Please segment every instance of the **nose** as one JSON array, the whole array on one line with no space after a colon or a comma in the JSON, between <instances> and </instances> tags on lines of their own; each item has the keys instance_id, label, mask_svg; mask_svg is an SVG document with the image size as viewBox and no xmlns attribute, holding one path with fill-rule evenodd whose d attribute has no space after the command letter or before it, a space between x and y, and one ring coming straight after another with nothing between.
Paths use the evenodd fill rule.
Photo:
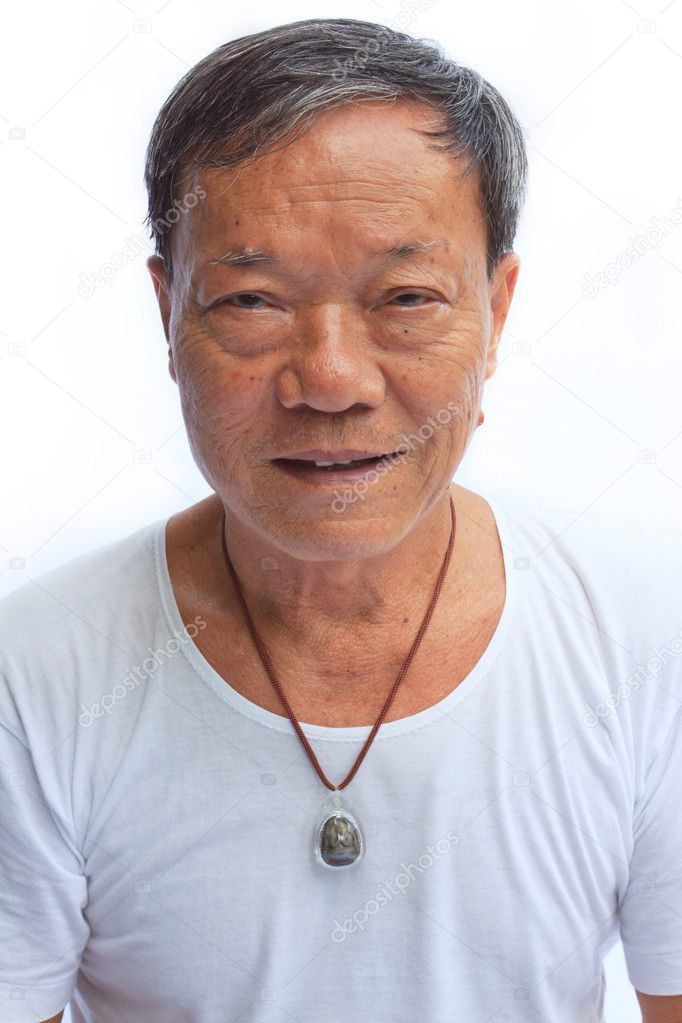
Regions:
<instances>
[{"instance_id":1,"label":"nose","mask_svg":"<svg viewBox=\"0 0 682 1023\"><path fill-rule=\"evenodd\" d=\"M339 304L326 303L310 307L297 318L287 350L288 356L277 377L276 386L278 399L285 408L294 408L304 406L327 412L340 412L359 404L374 409L382 404L385 394L384 376L376 360L376 349L372 346L367 327L358 316Z\"/></svg>"}]
</instances>

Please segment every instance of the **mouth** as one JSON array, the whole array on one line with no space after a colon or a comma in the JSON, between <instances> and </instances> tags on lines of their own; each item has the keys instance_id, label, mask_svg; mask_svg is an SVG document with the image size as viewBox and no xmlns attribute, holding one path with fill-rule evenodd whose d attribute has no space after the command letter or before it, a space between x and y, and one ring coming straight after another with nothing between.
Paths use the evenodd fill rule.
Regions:
<instances>
[{"instance_id":1,"label":"mouth","mask_svg":"<svg viewBox=\"0 0 682 1023\"><path fill-rule=\"evenodd\" d=\"M342 484L365 480L370 472L380 466L388 468L391 464L390 459L398 453L390 452L385 454L349 459L339 458L335 460L327 459L300 458L286 457L274 459L273 463L281 468L289 475L303 481L322 484ZM377 474L384 475L385 470Z\"/></svg>"}]
</instances>

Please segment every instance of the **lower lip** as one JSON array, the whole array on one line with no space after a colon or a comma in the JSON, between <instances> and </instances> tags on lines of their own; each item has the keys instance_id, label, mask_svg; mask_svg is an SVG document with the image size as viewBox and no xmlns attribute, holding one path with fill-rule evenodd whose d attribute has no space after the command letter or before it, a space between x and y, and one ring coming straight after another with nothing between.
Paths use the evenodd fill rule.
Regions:
<instances>
[{"instance_id":1,"label":"lower lip","mask_svg":"<svg viewBox=\"0 0 682 1023\"><path fill-rule=\"evenodd\" d=\"M289 475L303 482L323 486L349 484L365 480L369 473L377 470L379 466L386 466L390 464L385 457L361 465L341 467L334 469L319 468L315 467L314 462L308 465L282 460L277 460L273 463L280 467ZM377 475L384 475L383 471Z\"/></svg>"}]
</instances>

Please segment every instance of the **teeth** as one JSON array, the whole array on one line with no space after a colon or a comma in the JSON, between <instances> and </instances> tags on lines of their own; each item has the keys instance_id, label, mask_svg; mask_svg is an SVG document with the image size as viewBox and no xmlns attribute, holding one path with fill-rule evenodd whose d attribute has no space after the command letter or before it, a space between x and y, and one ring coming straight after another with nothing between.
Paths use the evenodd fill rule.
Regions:
<instances>
[{"instance_id":1,"label":"teeth","mask_svg":"<svg viewBox=\"0 0 682 1023\"><path fill-rule=\"evenodd\" d=\"M349 461L328 462L320 461L316 461L315 464L318 467L330 467L334 465L350 465L352 461L348 460Z\"/></svg>"}]
</instances>

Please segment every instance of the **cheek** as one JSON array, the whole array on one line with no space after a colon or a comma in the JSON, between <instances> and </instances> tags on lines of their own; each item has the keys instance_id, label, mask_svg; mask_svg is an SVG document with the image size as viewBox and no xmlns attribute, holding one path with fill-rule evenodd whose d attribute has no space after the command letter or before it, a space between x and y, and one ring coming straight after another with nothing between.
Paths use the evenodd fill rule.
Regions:
<instances>
[{"instance_id":1,"label":"cheek","mask_svg":"<svg viewBox=\"0 0 682 1023\"><path fill-rule=\"evenodd\" d=\"M411 367L392 374L387 370L400 405L407 410L416 426L428 421L429 417L436 417L450 424L447 429L457 429L455 424L459 421L460 429L465 429L477 406L478 398L484 382L485 350L481 342L477 347L470 344L463 338L450 336L436 349L416 357Z\"/></svg>"},{"instance_id":2,"label":"cheek","mask_svg":"<svg viewBox=\"0 0 682 1023\"><path fill-rule=\"evenodd\" d=\"M249 423L260 416L265 381L263 375L251 367L240 367L223 352L219 351L204 337L187 338L177 350L175 362L179 391L186 419L192 423L194 430L204 435L223 434L230 429L241 435L248 427Z\"/></svg>"}]
</instances>

